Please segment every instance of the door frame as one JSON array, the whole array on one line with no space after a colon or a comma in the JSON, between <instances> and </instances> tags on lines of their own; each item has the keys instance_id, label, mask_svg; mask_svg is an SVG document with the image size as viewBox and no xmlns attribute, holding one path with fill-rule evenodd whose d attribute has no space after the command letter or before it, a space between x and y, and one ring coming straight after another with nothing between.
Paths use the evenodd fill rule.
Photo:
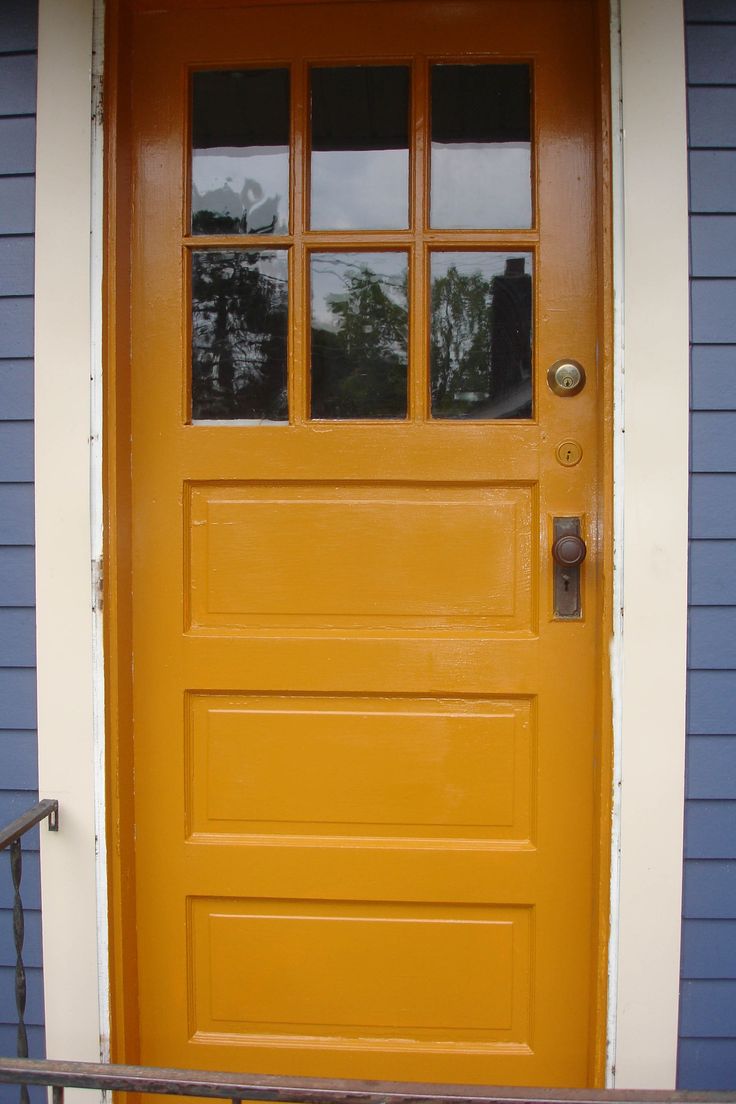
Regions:
<instances>
[{"instance_id":1,"label":"door frame","mask_svg":"<svg viewBox=\"0 0 736 1104\"><path fill-rule=\"evenodd\" d=\"M683 841L687 577L688 407L688 262L684 31L682 7L667 0L620 0L611 15L611 94L600 114L613 119L612 169L602 201L612 212L612 279L605 273L604 290L613 342L613 521L614 575L610 682L613 691L603 719L612 735L610 934L601 980L608 974L606 1081L619 1087L674 1087L676 1073ZM50 1056L94 1060L109 1057L109 918L125 890L119 862L108 882L106 817L127 796L104 736L118 697L114 671L105 672L102 634L116 631L114 594L108 584L104 627L98 571L103 538L102 365L114 363L114 344L103 344L104 301L114 296L115 265L101 271L106 238L102 183L103 122L100 96L103 0L40 0L36 222L36 526L39 743L40 791L61 801L62 832L42 837L41 874L44 914L44 965L47 1051ZM651 256L664 254L662 268L651 287ZM113 157L115 134L108 129L106 156ZM113 487L116 474L107 457L106 484ZM116 59L108 49L107 72L114 72ZM75 1016L69 1016L69 993L75 993ZM606 817L609 793L601 793Z\"/></svg>"}]
</instances>

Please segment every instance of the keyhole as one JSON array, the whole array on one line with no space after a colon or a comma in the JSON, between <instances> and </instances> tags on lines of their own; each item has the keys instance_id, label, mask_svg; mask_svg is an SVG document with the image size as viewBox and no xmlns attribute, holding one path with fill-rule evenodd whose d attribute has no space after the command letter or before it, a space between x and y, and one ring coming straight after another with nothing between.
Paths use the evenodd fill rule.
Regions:
<instances>
[{"instance_id":1,"label":"keyhole","mask_svg":"<svg viewBox=\"0 0 736 1104\"><path fill-rule=\"evenodd\" d=\"M570 583L570 577L568 573L562 573L562 578L563 585L565 593L569 591Z\"/></svg>"}]
</instances>

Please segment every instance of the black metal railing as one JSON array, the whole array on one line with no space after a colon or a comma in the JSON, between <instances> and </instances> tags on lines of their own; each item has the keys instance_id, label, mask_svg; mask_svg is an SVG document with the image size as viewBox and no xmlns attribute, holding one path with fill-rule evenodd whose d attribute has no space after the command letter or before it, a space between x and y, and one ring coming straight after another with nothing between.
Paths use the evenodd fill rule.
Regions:
<instances>
[{"instance_id":1,"label":"black metal railing","mask_svg":"<svg viewBox=\"0 0 736 1104\"><path fill-rule=\"evenodd\" d=\"M697 1092L520 1088L342 1080L310 1079L73 1062L0 1059L0 1083L20 1083L53 1088L53 1104L63 1104L64 1088L190 1096L225 1099L237 1104L242 1101L271 1101L283 1104L735 1104L736 1092Z\"/></svg>"},{"instance_id":2,"label":"black metal railing","mask_svg":"<svg viewBox=\"0 0 736 1104\"><path fill-rule=\"evenodd\" d=\"M58 800L48 799L39 802L5 827L0 830L0 851L8 849L10 853L10 865L13 893L12 923L16 959L14 976L15 998L17 1021L17 1055L19 1059L28 1059L28 1039L25 1018L27 987L23 953L25 926L21 891L22 869L22 839L30 830L42 821L47 819L49 830L58 831ZM27 1086L21 1082L20 1095L20 1104L30 1104Z\"/></svg>"}]
</instances>

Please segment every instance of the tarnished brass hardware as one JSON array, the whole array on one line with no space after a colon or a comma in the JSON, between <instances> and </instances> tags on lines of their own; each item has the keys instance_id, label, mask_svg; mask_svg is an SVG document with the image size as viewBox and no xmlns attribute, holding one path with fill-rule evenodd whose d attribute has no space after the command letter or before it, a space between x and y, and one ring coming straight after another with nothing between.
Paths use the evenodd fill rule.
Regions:
<instances>
[{"instance_id":1,"label":"tarnished brass hardware","mask_svg":"<svg viewBox=\"0 0 736 1104\"><path fill-rule=\"evenodd\" d=\"M574 567L580 565L586 557L587 549L584 541L578 534L569 533L558 536L553 545L552 554L557 564L563 567Z\"/></svg>"},{"instance_id":2,"label":"tarnished brass hardware","mask_svg":"<svg viewBox=\"0 0 736 1104\"><path fill-rule=\"evenodd\" d=\"M557 396L568 397L578 394L584 387L586 378L584 369L577 361L566 359L555 362L549 369L547 375L548 386Z\"/></svg>"},{"instance_id":3,"label":"tarnished brass hardware","mask_svg":"<svg viewBox=\"0 0 736 1104\"><path fill-rule=\"evenodd\" d=\"M579 620L582 615L581 592L581 565L586 557L587 549L581 534L581 522L579 517L554 517L553 522L553 533L552 556L554 564L553 573L553 592L554 618L561 620Z\"/></svg>"}]
</instances>

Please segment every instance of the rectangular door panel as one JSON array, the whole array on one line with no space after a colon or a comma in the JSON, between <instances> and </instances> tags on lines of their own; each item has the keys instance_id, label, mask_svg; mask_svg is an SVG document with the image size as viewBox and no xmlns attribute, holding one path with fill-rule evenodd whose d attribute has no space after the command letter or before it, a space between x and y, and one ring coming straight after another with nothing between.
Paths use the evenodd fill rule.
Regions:
<instances>
[{"instance_id":1,"label":"rectangular door panel","mask_svg":"<svg viewBox=\"0 0 736 1104\"><path fill-rule=\"evenodd\" d=\"M191 833L230 836L237 834L330 835L514 840L526 844L531 834L535 731L532 704L529 700L488 700L301 696L270 697L199 694L190 696L188 707L188 813Z\"/></svg>"},{"instance_id":2,"label":"rectangular door panel","mask_svg":"<svg viewBox=\"0 0 736 1104\"><path fill-rule=\"evenodd\" d=\"M530 575L533 498L531 487L338 484L290 484L275 485L193 485L190 496L189 584L192 628L251 632L260 628L358 629L421 628L531 630L532 609Z\"/></svg>"},{"instance_id":3,"label":"rectangular door panel","mask_svg":"<svg viewBox=\"0 0 736 1104\"><path fill-rule=\"evenodd\" d=\"M361 902L298 902L195 899L190 902L194 1001L192 1026L199 1035L214 1032L248 1036L269 1035L308 1036L328 1044L348 1035L389 1044L410 1038L419 1044L525 1042L529 1032L531 953L531 911L526 908L384 904Z\"/></svg>"}]
</instances>

